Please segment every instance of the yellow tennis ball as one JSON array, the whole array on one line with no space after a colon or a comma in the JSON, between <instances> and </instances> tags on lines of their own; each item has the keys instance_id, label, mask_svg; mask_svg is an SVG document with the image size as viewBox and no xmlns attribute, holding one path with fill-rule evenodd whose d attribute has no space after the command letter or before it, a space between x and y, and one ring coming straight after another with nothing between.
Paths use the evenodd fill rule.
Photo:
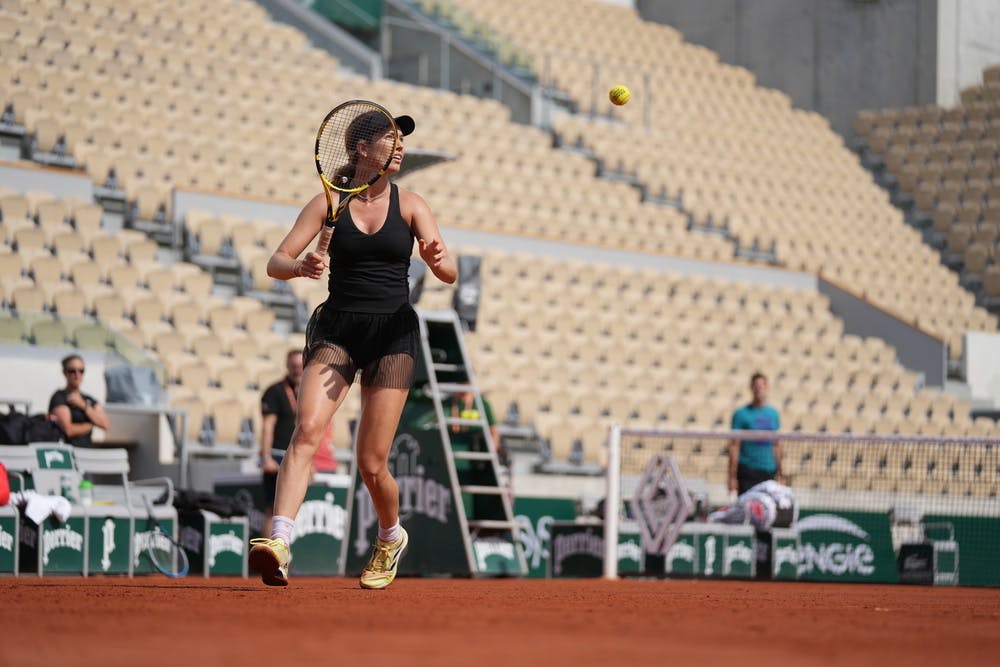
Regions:
<instances>
[{"instance_id":1,"label":"yellow tennis ball","mask_svg":"<svg viewBox=\"0 0 1000 667\"><path fill-rule=\"evenodd\" d=\"M619 106L626 104L630 100L631 94L629 89L623 85L616 85L609 91L609 98L612 103Z\"/></svg>"}]
</instances>

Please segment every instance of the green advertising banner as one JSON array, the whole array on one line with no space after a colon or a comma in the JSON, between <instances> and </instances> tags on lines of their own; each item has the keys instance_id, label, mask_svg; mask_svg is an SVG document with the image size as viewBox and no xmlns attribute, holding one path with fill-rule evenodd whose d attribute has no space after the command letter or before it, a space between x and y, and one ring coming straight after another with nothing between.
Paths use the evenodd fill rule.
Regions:
<instances>
[{"instance_id":1,"label":"green advertising banner","mask_svg":"<svg viewBox=\"0 0 1000 667\"><path fill-rule=\"evenodd\" d=\"M247 522L244 517L222 518L212 513L201 510L180 512L179 519L181 524L179 541L188 557L192 574L201 574L205 576L226 575L244 576L248 550L248 535Z\"/></svg>"},{"instance_id":2,"label":"green advertising banner","mask_svg":"<svg viewBox=\"0 0 1000 667\"><path fill-rule=\"evenodd\" d=\"M0 574L15 573L17 561L18 523L17 515L10 507L0 507Z\"/></svg>"},{"instance_id":3,"label":"green advertising banner","mask_svg":"<svg viewBox=\"0 0 1000 667\"><path fill-rule=\"evenodd\" d=\"M750 526L707 523L687 523L683 527L678 537L665 558L666 573L676 576L695 576L713 578L752 578L756 571L754 530Z\"/></svg>"},{"instance_id":4,"label":"green advertising banner","mask_svg":"<svg viewBox=\"0 0 1000 667\"><path fill-rule=\"evenodd\" d=\"M476 562L477 572L487 574L507 576L520 576L521 572L515 544L509 539L497 537L481 537L472 541L473 556Z\"/></svg>"},{"instance_id":5,"label":"green advertising banner","mask_svg":"<svg viewBox=\"0 0 1000 667\"><path fill-rule=\"evenodd\" d=\"M795 579L815 581L898 583L898 572L889 518L887 513L802 509L795 528L774 530L770 538L772 549L771 576L777 579ZM665 566L668 574L683 576L748 578L756 575L756 534L751 526L731 526L707 523L687 523L667 555Z\"/></svg>"},{"instance_id":6,"label":"green advertising banner","mask_svg":"<svg viewBox=\"0 0 1000 667\"><path fill-rule=\"evenodd\" d=\"M169 552L174 548L166 537L154 529L148 517L143 516L136 519L135 528L132 539L133 574L150 574L158 572L147 552L151 541L155 541L156 548ZM180 535L176 520L172 517L157 515L156 519L161 529L176 538Z\"/></svg>"},{"instance_id":7,"label":"green advertising banner","mask_svg":"<svg viewBox=\"0 0 1000 667\"><path fill-rule=\"evenodd\" d=\"M797 530L776 528L771 530L771 547L772 551L771 566L771 578L778 580L798 580L799 538Z\"/></svg>"},{"instance_id":8,"label":"green advertising banner","mask_svg":"<svg viewBox=\"0 0 1000 667\"><path fill-rule=\"evenodd\" d=\"M35 450L38 469L69 470L75 470L71 447L65 445L57 446L39 448Z\"/></svg>"},{"instance_id":9,"label":"green advertising banner","mask_svg":"<svg viewBox=\"0 0 1000 667\"><path fill-rule=\"evenodd\" d=\"M336 575L342 572L341 555L347 527L347 487L340 475L318 475L307 489L304 501L295 519L295 529L292 535L292 560L289 573L301 575ZM234 497L243 507L248 519L249 538L261 537L264 515L264 493L260 474L227 477L214 482L214 491L219 494Z\"/></svg>"},{"instance_id":10,"label":"green advertising banner","mask_svg":"<svg viewBox=\"0 0 1000 667\"><path fill-rule=\"evenodd\" d=\"M576 518L576 500L569 498L517 497L514 501L513 509L520 531L520 541L523 547L528 568L528 577L543 578L548 574L550 551L550 526L555 521L571 521Z\"/></svg>"},{"instance_id":11,"label":"green advertising banner","mask_svg":"<svg viewBox=\"0 0 1000 667\"><path fill-rule=\"evenodd\" d=\"M803 509L794 528L799 536L798 573L800 580L893 583L898 582L898 571L892 539L889 514L882 512L866 512L810 510Z\"/></svg>"},{"instance_id":12,"label":"green advertising banner","mask_svg":"<svg viewBox=\"0 0 1000 667\"><path fill-rule=\"evenodd\" d=\"M604 529L603 522L584 523L555 521L549 525L550 545L549 576L554 578L575 577L599 577L603 575L604 550ZM618 574L637 574L645 571L644 555L638 530L632 530L623 527L619 532L618 552Z\"/></svg>"},{"instance_id":13,"label":"green advertising banner","mask_svg":"<svg viewBox=\"0 0 1000 667\"><path fill-rule=\"evenodd\" d=\"M85 519L81 516L72 516L63 524L50 517L38 526L22 516L20 529L21 534L20 563L19 567L20 573L63 574L84 574Z\"/></svg>"},{"instance_id":14,"label":"green advertising banner","mask_svg":"<svg viewBox=\"0 0 1000 667\"><path fill-rule=\"evenodd\" d=\"M1000 517L977 517L940 514L923 516L923 528L926 539L933 548L933 564L935 583L980 586L1000 586L1000 568L997 557L1000 552Z\"/></svg>"},{"instance_id":15,"label":"green advertising banner","mask_svg":"<svg viewBox=\"0 0 1000 667\"><path fill-rule=\"evenodd\" d=\"M409 545L397 571L401 575L467 575L471 572L457 512L443 444L438 429L416 430L399 432L393 442L387 463L400 489L400 522L409 533ZM378 521L371 498L359 475L355 472L349 537L346 547L346 574L357 577L368 562L377 535ZM495 554L496 549L484 544L480 550L485 558L487 549ZM413 424L404 413L403 424Z\"/></svg>"},{"instance_id":16,"label":"green advertising banner","mask_svg":"<svg viewBox=\"0 0 1000 667\"><path fill-rule=\"evenodd\" d=\"M110 516L88 516L88 574L129 574L129 547L132 530L132 522L130 517Z\"/></svg>"},{"instance_id":17,"label":"green advertising banner","mask_svg":"<svg viewBox=\"0 0 1000 667\"><path fill-rule=\"evenodd\" d=\"M291 546L293 555L290 571L294 574L323 575L335 575L342 571L340 560L347 522L347 512L346 508L347 490L342 486L333 487L316 484L308 486L305 499L296 516Z\"/></svg>"}]
</instances>

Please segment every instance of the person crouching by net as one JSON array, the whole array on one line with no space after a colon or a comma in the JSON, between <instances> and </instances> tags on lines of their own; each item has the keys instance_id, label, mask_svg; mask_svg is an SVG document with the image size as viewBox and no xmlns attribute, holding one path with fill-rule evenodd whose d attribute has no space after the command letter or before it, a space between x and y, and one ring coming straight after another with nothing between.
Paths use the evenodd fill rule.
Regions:
<instances>
[{"instance_id":1,"label":"person crouching by net","mask_svg":"<svg viewBox=\"0 0 1000 667\"><path fill-rule=\"evenodd\" d=\"M773 480L767 480L752 487L737 497L736 502L710 513L707 520L711 523L746 525L753 526L756 532L756 544L757 578L769 578L772 568L771 528L792 528L798 520L798 506L791 488Z\"/></svg>"}]
</instances>

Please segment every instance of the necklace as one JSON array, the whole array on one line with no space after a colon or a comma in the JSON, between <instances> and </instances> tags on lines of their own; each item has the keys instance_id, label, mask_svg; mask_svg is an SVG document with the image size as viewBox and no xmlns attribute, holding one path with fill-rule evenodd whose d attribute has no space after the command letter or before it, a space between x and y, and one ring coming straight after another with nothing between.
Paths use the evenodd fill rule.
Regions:
<instances>
[{"instance_id":1,"label":"necklace","mask_svg":"<svg viewBox=\"0 0 1000 667\"><path fill-rule=\"evenodd\" d=\"M376 200L380 198L391 190L387 187L381 192L373 196L368 197L364 197L360 194L356 195L356 199L366 203L369 203Z\"/></svg>"}]
</instances>

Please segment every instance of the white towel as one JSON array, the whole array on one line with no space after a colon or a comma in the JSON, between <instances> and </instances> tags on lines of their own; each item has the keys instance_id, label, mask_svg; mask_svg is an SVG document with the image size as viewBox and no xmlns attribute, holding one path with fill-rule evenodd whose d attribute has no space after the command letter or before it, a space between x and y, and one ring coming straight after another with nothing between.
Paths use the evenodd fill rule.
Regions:
<instances>
[{"instance_id":1,"label":"white towel","mask_svg":"<svg viewBox=\"0 0 1000 667\"><path fill-rule=\"evenodd\" d=\"M24 514L38 526L49 516L55 516L61 524L69 518L72 508L71 504L65 497L52 495L43 495L31 490L20 492L12 492L11 497L11 504L16 505L23 510Z\"/></svg>"}]
</instances>

